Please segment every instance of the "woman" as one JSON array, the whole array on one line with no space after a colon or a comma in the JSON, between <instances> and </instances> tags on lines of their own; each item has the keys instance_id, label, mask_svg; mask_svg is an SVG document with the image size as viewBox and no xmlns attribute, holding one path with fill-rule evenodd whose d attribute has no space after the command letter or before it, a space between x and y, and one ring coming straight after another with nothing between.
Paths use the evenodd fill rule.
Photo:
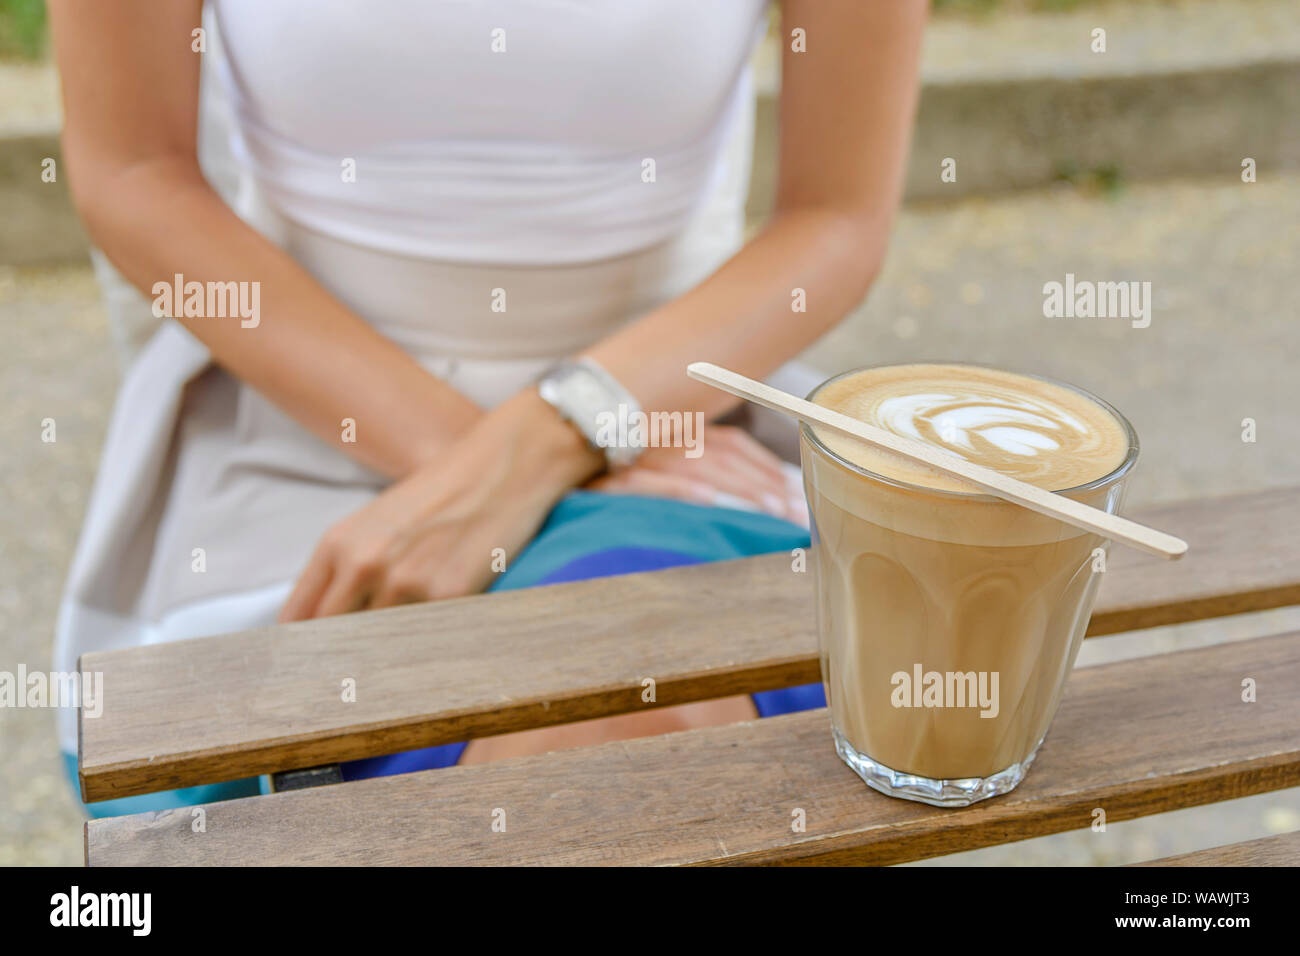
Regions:
<instances>
[{"instance_id":1,"label":"woman","mask_svg":"<svg viewBox=\"0 0 1300 956\"><path fill-rule=\"evenodd\" d=\"M510 586L787 547L802 536L779 462L744 433L711 425L698 458L670 446L603 452L590 435L592 416L626 405L719 418L736 402L685 377L685 364L704 358L757 377L771 375L861 301L880 265L901 188L925 10L924 0L785 0L778 192L774 216L754 239L741 243L748 124L753 98L747 62L763 26L764 0L633 0L599 5L513 0L501 3L214 0L242 183L234 211L204 181L195 154L202 0L49 1L65 99L64 151L74 198L93 238L121 273L170 316L131 365L120 394L60 618L55 664L71 670L79 653L473 593L491 585L504 560ZM754 704L741 697L477 742L436 759L482 759L753 716ZM534 557L567 528L564 540L600 538L616 558L599 567ZM189 309L167 290L189 286L232 290L229 310L200 295ZM60 739L71 754L76 720L64 713Z\"/></svg>"}]
</instances>

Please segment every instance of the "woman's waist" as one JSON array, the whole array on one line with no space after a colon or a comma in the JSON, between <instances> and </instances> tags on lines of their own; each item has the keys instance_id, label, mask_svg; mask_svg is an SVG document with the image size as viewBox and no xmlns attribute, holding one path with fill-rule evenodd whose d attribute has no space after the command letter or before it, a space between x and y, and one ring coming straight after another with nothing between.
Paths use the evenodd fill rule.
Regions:
<instances>
[{"instance_id":1,"label":"woman's waist","mask_svg":"<svg viewBox=\"0 0 1300 956\"><path fill-rule=\"evenodd\" d=\"M338 298L415 356L447 355L464 358L507 359L571 354L680 294L699 281L726 256L709 255L708 247L699 241L674 240L637 253L580 265L546 266L489 265L417 259L361 247L295 226L288 231L288 251Z\"/></svg>"},{"instance_id":2,"label":"woman's waist","mask_svg":"<svg viewBox=\"0 0 1300 956\"><path fill-rule=\"evenodd\" d=\"M743 211L732 204L711 202L676 236L632 253L574 264L529 265L450 261L406 255L343 239L290 218L270 205L246 177L240 200L241 210L343 303L417 359L508 360L546 359L574 353L690 289L732 255L741 242Z\"/></svg>"}]
</instances>

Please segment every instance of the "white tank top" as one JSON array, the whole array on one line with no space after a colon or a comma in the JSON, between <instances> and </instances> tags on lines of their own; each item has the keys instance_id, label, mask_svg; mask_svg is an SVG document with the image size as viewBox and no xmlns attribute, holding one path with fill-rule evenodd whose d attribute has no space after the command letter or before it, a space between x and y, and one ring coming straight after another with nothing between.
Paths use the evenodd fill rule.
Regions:
<instances>
[{"instance_id":1,"label":"white tank top","mask_svg":"<svg viewBox=\"0 0 1300 956\"><path fill-rule=\"evenodd\" d=\"M309 3L214 0L226 58L220 72L234 111L234 151L271 206L287 219L337 239L396 254L454 262L544 265L593 261L642 249L679 233L707 200L721 175L728 135L753 101L748 59L762 31L765 0L368 0L313 0Z\"/></svg>"}]
</instances>

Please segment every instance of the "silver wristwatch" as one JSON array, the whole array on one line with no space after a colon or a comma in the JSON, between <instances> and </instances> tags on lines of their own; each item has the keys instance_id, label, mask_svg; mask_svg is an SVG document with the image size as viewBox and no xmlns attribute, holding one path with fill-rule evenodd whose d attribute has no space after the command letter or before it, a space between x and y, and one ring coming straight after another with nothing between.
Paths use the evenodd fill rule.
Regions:
<instances>
[{"instance_id":1,"label":"silver wristwatch","mask_svg":"<svg viewBox=\"0 0 1300 956\"><path fill-rule=\"evenodd\" d=\"M537 382L538 393L582 434L592 448L604 454L608 467L631 465L644 449L627 443L630 418L640 415L641 408L635 397L595 361L585 357L577 360L561 361L546 371Z\"/></svg>"}]
</instances>

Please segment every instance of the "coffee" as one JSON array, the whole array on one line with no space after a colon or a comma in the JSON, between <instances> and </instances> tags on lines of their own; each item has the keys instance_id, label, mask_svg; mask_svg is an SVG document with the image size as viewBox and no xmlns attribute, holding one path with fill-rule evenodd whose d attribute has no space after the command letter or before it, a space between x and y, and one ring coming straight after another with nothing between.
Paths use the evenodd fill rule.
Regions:
<instances>
[{"instance_id":1,"label":"coffee","mask_svg":"<svg viewBox=\"0 0 1300 956\"><path fill-rule=\"evenodd\" d=\"M1047 731L1084 633L1105 561L1103 538L979 492L964 482L853 439L805 426L801 436L805 484L813 525L822 669L837 750L868 783L889 793L944 805L961 805L1006 791L1018 783ZM1116 511L1137 449L1132 430L1117 413L1087 393L1039 378L968 365L916 364L861 370L830 380L811 395L813 402L1105 510Z\"/></svg>"}]
</instances>

